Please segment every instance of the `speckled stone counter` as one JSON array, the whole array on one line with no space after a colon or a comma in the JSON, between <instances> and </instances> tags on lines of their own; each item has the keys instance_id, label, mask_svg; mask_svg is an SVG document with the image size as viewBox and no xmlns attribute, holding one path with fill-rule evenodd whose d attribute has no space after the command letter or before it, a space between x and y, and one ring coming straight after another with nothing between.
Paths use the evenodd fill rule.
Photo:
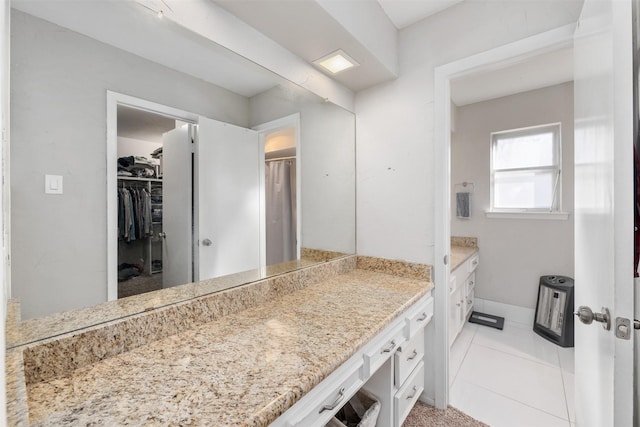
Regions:
<instances>
[{"instance_id":1,"label":"speckled stone counter","mask_svg":"<svg viewBox=\"0 0 640 427\"><path fill-rule=\"evenodd\" d=\"M302 259L269 266L263 270L257 269L187 284L157 291L150 292L103 303L95 306L68 311L51 315L43 318L31 319L19 322L7 337L7 346L10 348L79 330L113 320L132 316L203 296L248 283L266 279L286 272L316 265L318 261L314 259Z\"/></svg>"},{"instance_id":2,"label":"speckled stone counter","mask_svg":"<svg viewBox=\"0 0 640 427\"><path fill-rule=\"evenodd\" d=\"M393 320L431 289L429 277L403 277L377 272L372 264L369 269L353 269L337 275L329 275L320 282L285 293L276 298L193 327L178 333L47 379L27 380L27 399L30 424L35 425L249 425L266 426L318 384Z\"/></svg>"},{"instance_id":3,"label":"speckled stone counter","mask_svg":"<svg viewBox=\"0 0 640 427\"><path fill-rule=\"evenodd\" d=\"M456 269L473 255L478 252L477 238L452 236L451 239L451 271Z\"/></svg>"}]
</instances>

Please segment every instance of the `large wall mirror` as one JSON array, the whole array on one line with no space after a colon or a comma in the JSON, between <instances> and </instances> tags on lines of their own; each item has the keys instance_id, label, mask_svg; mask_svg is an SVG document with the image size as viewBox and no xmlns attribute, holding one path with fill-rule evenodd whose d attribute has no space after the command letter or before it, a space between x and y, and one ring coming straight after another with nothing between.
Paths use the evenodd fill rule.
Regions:
<instances>
[{"instance_id":1,"label":"large wall mirror","mask_svg":"<svg viewBox=\"0 0 640 427\"><path fill-rule=\"evenodd\" d=\"M13 4L11 19L11 295L20 301L23 321L45 317L59 320L55 334L92 324L64 326L64 319L90 317L91 307L106 302L115 316L136 314L128 296L150 291L162 305L198 296L194 286L183 284L224 276L198 292L210 292L355 252L355 115L172 22L159 19L137 2L17 2ZM82 11L103 8L93 18Z\"/></svg>"}]
</instances>

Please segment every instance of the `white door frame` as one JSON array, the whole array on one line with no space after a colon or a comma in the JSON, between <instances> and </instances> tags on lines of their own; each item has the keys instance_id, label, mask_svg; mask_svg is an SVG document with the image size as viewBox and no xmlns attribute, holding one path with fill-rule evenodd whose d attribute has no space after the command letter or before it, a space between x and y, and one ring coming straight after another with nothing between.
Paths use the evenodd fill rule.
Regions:
<instances>
[{"instance_id":1,"label":"white door frame","mask_svg":"<svg viewBox=\"0 0 640 427\"><path fill-rule=\"evenodd\" d=\"M260 138L260 148L264 153L265 145L265 137L267 134L291 127L295 128L296 148L296 219L296 233L297 259L301 258L301 247L302 243L301 230L301 214L302 210L301 183L301 162L300 113L294 113L294 114L254 126L252 129L258 131ZM265 174L265 164L260 164L260 205L262 214L261 217L261 233L260 240L263 246L261 253L261 266L266 266L266 212L265 187L266 183Z\"/></svg>"},{"instance_id":2,"label":"white door frame","mask_svg":"<svg viewBox=\"0 0 640 427\"><path fill-rule=\"evenodd\" d=\"M450 235L450 197L451 103L450 84L453 79L498 68L531 57L572 45L575 25L571 24L452 62L435 68L434 72L435 156L435 283L434 297L435 301L435 352L434 356L435 388L435 406L440 409L445 409L449 402L449 351L448 332L449 298L448 286L444 285L449 283Z\"/></svg>"},{"instance_id":3,"label":"white door frame","mask_svg":"<svg viewBox=\"0 0 640 427\"><path fill-rule=\"evenodd\" d=\"M122 105L174 118L181 121L194 124L198 123L198 115L171 107L112 91L107 91L106 122L107 127L106 144L107 208L107 258L106 262L107 278L107 301L118 299L117 292L118 240L117 232L118 228L117 175L117 106Z\"/></svg>"}]
</instances>

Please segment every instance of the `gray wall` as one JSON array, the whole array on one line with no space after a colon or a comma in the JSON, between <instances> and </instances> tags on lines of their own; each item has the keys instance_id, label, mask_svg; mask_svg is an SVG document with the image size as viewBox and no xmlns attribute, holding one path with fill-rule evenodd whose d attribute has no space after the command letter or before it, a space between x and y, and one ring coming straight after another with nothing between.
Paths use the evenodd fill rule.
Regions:
<instances>
[{"instance_id":1,"label":"gray wall","mask_svg":"<svg viewBox=\"0 0 640 427\"><path fill-rule=\"evenodd\" d=\"M320 97L292 85L288 87L277 87L250 99L251 125L253 126L300 112L300 144L301 166L302 247L350 253L355 253L355 231L356 227L355 208L355 119L354 114L331 103L324 102Z\"/></svg>"},{"instance_id":2,"label":"gray wall","mask_svg":"<svg viewBox=\"0 0 640 427\"><path fill-rule=\"evenodd\" d=\"M452 135L451 157L452 207L451 234L459 236L473 236L478 238L481 262L476 272L476 297L508 304L531 308L535 308L539 277L548 274L559 274L573 277L574 260L573 201L574 172L573 164L573 83L559 85L457 108L455 130ZM490 132L551 123L561 122L562 166L562 210L571 213L568 220L505 219L487 218L485 213L490 207ZM467 220L455 218L455 183L473 182L475 187L471 203L471 218Z\"/></svg>"},{"instance_id":3,"label":"gray wall","mask_svg":"<svg viewBox=\"0 0 640 427\"><path fill-rule=\"evenodd\" d=\"M24 319L104 302L107 294L106 275L106 91L110 90L163 104L241 126L248 126L248 100L219 87L175 71L20 12L13 10L11 30L11 121L12 143L11 149L12 237L12 295L22 301ZM64 176L64 195L44 195L44 174L55 174Z\"/></svg>"}]
</instances>

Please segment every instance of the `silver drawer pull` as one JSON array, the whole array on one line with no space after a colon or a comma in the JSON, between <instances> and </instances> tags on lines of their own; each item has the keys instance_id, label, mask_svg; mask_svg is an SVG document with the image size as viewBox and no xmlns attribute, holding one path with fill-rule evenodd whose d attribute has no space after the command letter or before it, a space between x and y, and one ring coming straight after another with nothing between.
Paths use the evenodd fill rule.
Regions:
<instances>
[{"instance_id":1,"label":"silver drawer pull","mask_svg":"<svg viewBox=\"0 0 640 427\"><path fill-rule=\"evenodd\" d=\"M416 320L420 322L426 320L428 316L425 312L423 312L421 317Z\"/></svg>"},{"instance_id":2,"label":"silver drawer pull","mask_svg":"<svg viewBox=\"0 0 640 427\"><path fill-rule=\"evenodd\" d=\"M344 396L345 388L343 387L338 391L338 396L334 402L330 405L324 405L319 411L320 414L326 410L330 411L335 409L340 403L343 400Z\"/></svg>"},{"instance_id":3,"label":"silver drawer pull","mask_svg":"<svg viewBox=\"0 0 640 427\"><path fill-rule=\"evenodd\" d=\"M407 400L413 399L416 396L417 392L417 386L414 386L412 390L413 390L413 393L411 395L407 396Z\"/></svg>"},{"instance_id":4,"label":"silver drawer pull","mask_svg":"<svg viewBox=\"0 0 640 427\"><path fill-rule=\"evenodd\" d=\"M417 350L413 349L415 350L413 351L412 355L407 358L407 361L410 361L416 358L418 354Z\"/></svg>"},{"instance_id":5,"label":"silver drawer pull","mask_svg":"<svg viewBox=\"0 0 640 427\"><path fill-rule=\"evenodd\" d=\"M474 260L472 264L475 266L476 265L478 265L478 260Z\"/></svg>"},{"instance_id":6,"label":"silver drawer pull","mask_svg":"<svg viewBox=\"0 0 640 427\"><path fill-rule=\"evenodd\" d=\"M392 351L396 346L395 340L392 340L388 347L383 349L381 352L381 354L384 353L388 353Z\"/></svg>"},{"instance_id":7,"label":"silver drawer pull","mask_svg":"<svg viewBox=\"0 0 640 427\"><path fill-rule=\"evenodd\" d=\"M470 281L470 285L473 286L474 282L475 281Z\"/></svg>"}]
</instances>

